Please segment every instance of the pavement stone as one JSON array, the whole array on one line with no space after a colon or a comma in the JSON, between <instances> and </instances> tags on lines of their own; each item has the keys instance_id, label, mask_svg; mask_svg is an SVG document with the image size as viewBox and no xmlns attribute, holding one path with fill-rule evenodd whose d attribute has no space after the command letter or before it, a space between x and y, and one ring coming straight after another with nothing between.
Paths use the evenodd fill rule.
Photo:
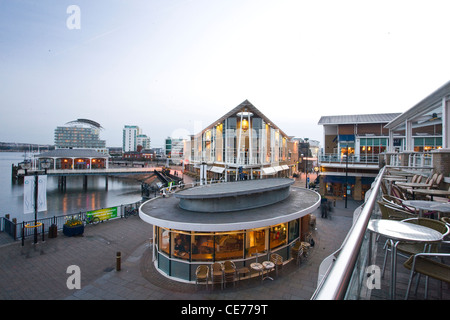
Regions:
<instances>
[{"instance_id":1,"label":"pavement stone","mask_svg":"<svg viewBox=\"0 0 450 320\"><path fill-rule=\"evenodd\" d=\"M342 201L337 201L332 221L320 218L320 209L313 212L316 217L316 228L313 232L315 245L307 261L299 266L290 263L284 267L280 275L273 281L261 281L259 277L245 280L221 290L220 286L207 290L202 286L177 282L166 278L157 271L151 262L151 250L152 226L144 222L136 215L127 219L118 219L105 222L96 226L88 225L83 236L67 237L60 232L57 237L33 244L31 239L25 241L25 246L21 247L21 241L14 241L0 244L0 300L204 300L309 300L315 289L319 265L323 259L338 249L351 226L353 211L361 203L350 201L346 210ZM69 276L66 269L71 265L78 265L81 270L81 289L68 289L66 283ZM120 272L115 270L116 252L122 252L122 263Z\"/></svg>"}]
</instances>

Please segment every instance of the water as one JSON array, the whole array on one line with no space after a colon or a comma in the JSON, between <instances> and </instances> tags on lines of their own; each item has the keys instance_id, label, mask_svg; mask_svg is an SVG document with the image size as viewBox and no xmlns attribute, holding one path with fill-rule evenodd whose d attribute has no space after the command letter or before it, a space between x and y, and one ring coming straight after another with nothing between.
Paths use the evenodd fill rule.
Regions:
<instances>
[{"instance_id":1,"label":"water","mask_svg":"<svg viewBox=\"0 0 450 320\"><path fill-rule=\"evenodd\" d=\"M75 213L133 203L141 200L141 187L140 182L129 179L123 179L111 177L108 178L108 191L105 187L105 177L99 176L89 176L87 189L83 190L83 176L71 177L67 177L67 187L65 191L58 190L58 178L49 176L47 190L47 211L37 213L39 218L43 218ZM18 222L34 220L34 213L24 215L23 196L23 184L15 183L12 182L11 171L12 164L16 165L20 162L24 160L24 153L18 152L0 152L0 217L4 217L6 213L10 215L10 219L16 218Z\"/></svg>"}]
</instances>

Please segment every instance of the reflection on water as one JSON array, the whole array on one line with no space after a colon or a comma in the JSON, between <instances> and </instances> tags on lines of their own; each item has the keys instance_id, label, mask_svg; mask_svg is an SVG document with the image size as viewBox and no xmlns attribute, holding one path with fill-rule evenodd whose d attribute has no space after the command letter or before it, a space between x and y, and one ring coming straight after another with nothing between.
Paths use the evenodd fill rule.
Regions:
<instances>
[{"instance_id":1,"label":"reflection on water","mask_svg":"<svg viewBox=\"0 0 450 320\"><path fill-rule=\"evenodd\" d=\"M75 213L121 205L136 202L141 200L140 187L140 182L129 179L123 179L112 177L108 177L108 189L106 189L105 177L99 176L89 176L86 190L83 189L83 176L71 177L67 177L66 184L66 190L63 192L58 189L58 178L49 176L47 190L47 212L38 212L38 217L52 217L56 215L70 214ZM11 218L15 218L20 222L34 219L34 214L23 215L23 185L12 183L11 174L11 165L23 161L23 153L0 153L0 217L9 214Z\"/></svg>"}]
</instances>

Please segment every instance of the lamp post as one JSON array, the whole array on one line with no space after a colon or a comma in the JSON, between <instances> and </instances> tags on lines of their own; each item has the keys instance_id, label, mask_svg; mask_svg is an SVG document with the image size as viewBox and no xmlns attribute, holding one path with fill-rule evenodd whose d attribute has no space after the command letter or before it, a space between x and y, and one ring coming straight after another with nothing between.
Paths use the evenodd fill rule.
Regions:
<instances>
[{"instance_id":1,"label":"lamp post","mask_svg":"<svg viewBox=\"0 0 450 320\"><path fill-rule=\"evenodd\" d=\"M347 204L348 190L348 144L347 142L346 149L346 171L345 188L344 192L345 202L345 208L347 208Z\"/></svg>"}]
</instances>

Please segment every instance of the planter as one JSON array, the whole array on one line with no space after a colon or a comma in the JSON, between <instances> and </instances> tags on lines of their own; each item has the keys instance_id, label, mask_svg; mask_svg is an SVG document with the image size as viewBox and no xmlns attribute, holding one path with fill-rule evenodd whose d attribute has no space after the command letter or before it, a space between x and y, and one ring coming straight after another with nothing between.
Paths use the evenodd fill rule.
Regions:
<instances>
[{"instance_id":1,"label":"planter","mask_svg":"<svg viewBox=\"0 0 450 320\"><path fill-rule=\"evenodd\" d=\"M63 225L63 234L70 237L71 236L82 235L84 232L84 225L82 224L83 225L74 226L70 227L66 225Z\"/></svg>"}]
</instances>

